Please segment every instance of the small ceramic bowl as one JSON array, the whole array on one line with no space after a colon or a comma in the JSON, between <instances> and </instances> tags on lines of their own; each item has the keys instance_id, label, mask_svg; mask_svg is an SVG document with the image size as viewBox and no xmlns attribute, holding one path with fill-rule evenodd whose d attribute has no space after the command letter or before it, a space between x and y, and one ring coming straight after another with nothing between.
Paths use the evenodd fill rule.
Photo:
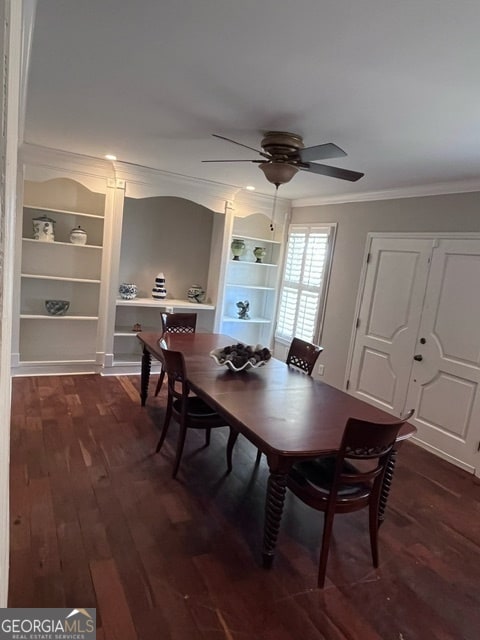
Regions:
<instances>
[{"instance_id":1,"label":"small ceramic bowl","mask_svg":"<svg viewBox=\"0 0 480 640\"><path fill-rule=\"evenodd\" d=\"M70 302L66 300L45 300L45 306L48 314L54 316L60 316L65 315L69 308Z\"/></svg>"}]
</instances>

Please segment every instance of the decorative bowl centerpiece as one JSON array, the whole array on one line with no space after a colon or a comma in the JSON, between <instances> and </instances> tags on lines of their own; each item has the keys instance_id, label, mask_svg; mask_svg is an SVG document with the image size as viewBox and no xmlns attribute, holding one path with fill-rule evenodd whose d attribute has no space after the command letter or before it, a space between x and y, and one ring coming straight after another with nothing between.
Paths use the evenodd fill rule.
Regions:
<instances>
[{"instance_id":1,"label":"decorative bowl centerpiece","mask_svg":"<svg viewBox=\"0 0 480 640\"><path fill-rule=\"evenodd\" d=\"M54 316L61 316L65 315L69 308L70 302L66 300L45 300L45 307L48 314Z\"/></svg>"},{"instance_id":2,"label":"decorative bowl centerpiece","mask_svg":"<svg viewBox=\"0 0 480 640\"><path fill-rule=\"evenodd\" d=\"M260 345L253 346L240 343L212 350L210 354L217 364L222 365L235 372L245 371L251 368L257 368L265 365L271 357L271 353L269 349Z\"/></svg>"}]
</instances>

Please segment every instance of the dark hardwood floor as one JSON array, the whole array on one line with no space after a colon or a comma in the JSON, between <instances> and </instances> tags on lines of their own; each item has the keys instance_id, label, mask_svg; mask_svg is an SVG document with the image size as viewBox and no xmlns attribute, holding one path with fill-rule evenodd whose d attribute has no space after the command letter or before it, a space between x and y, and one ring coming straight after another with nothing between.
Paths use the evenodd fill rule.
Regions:
<instances>
[{"instance_id":1,"label":"dark hardwood floor","mask_svg":"<svg viewBox=\"0 0 480 640\"><path fill-rule=\"evenodd\" d=\"M241 436L236 444L233 474L226 475L225 448L228 429L214 429L210 447L204 448L204 433L189 432L178 480L170 479L177 428L174 422L160 455L153 454L163 416L165 390L154 399L155 375L147 408L139 407L139 377L101 377L91 375L13 379L11 469L11 551L9 607L97 607L98 638L109 640L316 640L477 640L480 636L480 487L474 478L408 442L401 450L385 522L380 533L380 568L374 571L370 557L366 511L336 517L324 591L316 589L321 516L288 495L275 563L272 571L261 568L261 542L267 469L264 455L259 467L254 466L256 449Z\"/></svg>"}]
</instances>

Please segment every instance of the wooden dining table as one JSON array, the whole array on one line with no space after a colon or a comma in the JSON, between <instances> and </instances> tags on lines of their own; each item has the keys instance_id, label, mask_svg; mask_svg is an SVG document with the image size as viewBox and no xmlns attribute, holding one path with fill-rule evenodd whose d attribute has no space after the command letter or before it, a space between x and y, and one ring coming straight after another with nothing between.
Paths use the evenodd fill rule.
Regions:
<instances>
[{"instance_id":1,"label":"wooden dining table","mask_svg":"<svg viewBox=\"0 0 480 640\"><path fill-rule=\"evenodd\" d=\"M185 358L188 382L192 391L202 398L220 414L230 426L251 441L266 457L269 469L265 509L264 533L262 554L264 567L272 566L281 521L286 491L287 476L293 464L300 460L338 453L346 421L351 417L377 422L391 422L399 419L343 391L295 370L276 358L271 358L265 366L236 373L216 363L210 356L211 350L237 343L236 339L226 335L205 333L181 334L167 334L140 332L137 336L143 347L141 378L141 401L144 406L147 400L152 357L162 361L161 342L163 347L182 352ZM416 427L406 422L400 429L396 445L390 456L382 492L379 519L380 524L383 520L400 443L415 433Z\"/></svg>"}]
</instances>

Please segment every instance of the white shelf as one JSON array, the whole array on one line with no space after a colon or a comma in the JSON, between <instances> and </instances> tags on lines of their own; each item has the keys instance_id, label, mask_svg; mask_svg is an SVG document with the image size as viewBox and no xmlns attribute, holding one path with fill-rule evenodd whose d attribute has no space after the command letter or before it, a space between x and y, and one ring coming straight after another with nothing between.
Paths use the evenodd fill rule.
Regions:
<instances>
[{"instance_id":1,"label":"white shelf","mask_svg":"<svg viewBox=\"0 0 480 640\"><path fill-rule=\"evenodd\" d=\"M229 264L238 265L246 265L253 266L261 268L262 267L277 267L278 265L274 263L264 263L266 262L257 263L256 261L242 260L235 260L231 259L229 263Z\"/></svg>"},{"instance_id":2,"label":"white shelf","mask_svg":"<svg viewBox=\"0 0 480 640\"><path fill-rule=\"evenodd\" d=\"M224 316L222 320L224 322L234 323L249 324L269 324L272 322L270 319L259 317L252 317L248 319L242 319L228 316Z\"/></svg>"},{"instance_id":3,"label":"white shelf","mask_svg":"<svg viewBox=\"0 0 480 640\"><path fill-rule=\"evenodd\" d=\"M23 242L32 243L39 246L43 246L43 245L51 247L54 246L66 246L73 247L81 249L90 249L101 250L103 246L97 245L87 245L89 244L82 245L78 244L74 244L70 242L64 242L58 241L48 242L37 240L30 238L22 238Z\"/></svg>"},{"instance_id":4,"label":"white shelf","mask_svg":"<svg viewBox=\"0 0 480 640\"><path fill-rule=\"evenodd\" d=\"M56 321L60 320L67 321L98 321L98 316L67 315L59 316L50 315L32 314L20 314L20 319L27 320L46 320L50 321L54 320Z\"/></svg>"},{"instance_id":5,"label":"white shelf","mask_svg":"<svg viewBox=\"0 0 480 640\"><path fill-rule=\"evenodd\" d=\"M22 273L20 277L27 279L32 279L49 280L69 282L79 283L100 284L101 280L97 279L75 278L66 277L62 276L55 276L35 274L26 273Z\"/></svg>"},{"instance_id":6,"label":"white shelf","mask_svg":"<svg viewBox=\"0 0 480 640\"><path fill-rule=\"evenodd\" d=\"M246 289L256 290L271 291L275 291L275 287L260 286L254 285L243 284L231 283L226 283L227 288L228 287Z\"/></svg>"},{"instance_id":7,"label":"white shelf","mask_svg":"<svg viewBox=\"0 0 480 640\"><path fill-rule=\"evenodd\" d=\"M96 359L81 359L83 360L75 359L61 359L55 360L40 359L34 360L19 360L18 364L23 366L46 365L57 365L61 364L70 365L92 365L96 364Z\"/></svg>"},{"instance_id":8,"label":"white shelf","mask_svg":"<svg viewBox=\"0 0 480 640\"><path fill-rule=\"evenodd\" d=\"M142 329L139 331L134 331L129 327L116 327L114 331L114 337L131 337L136 338L139 333L152 332L159 332L160 330L158 326L154 327L149 327L142 325Z\"/></svg>"},{"instance_id":9,"label":"white shelf","mask_svg":"<svg viewBox=\"0 0 480 640\"><path fill-rule=\"evenodd\" d=\"M232 234L232 239L237 239L235 238L246 240L257 242L261 242L266 243L280 245L281 243L280 241L276 241L276 240L257 237L243 235L241 234Z\"/></svg>"},{"instance_id":10,"label":"white shelf","mask_svg":"<svg viewBox=\"0 0 480 640\"><path fill-rule=\"evenodd\" d=\"M29 209L37 211L42 211L51 213L56 214L62 214L74 216L79 216L104 220L104 215L93 214L76 211L67 210L59 209L55 209L48 207L44 207L24 204L24 209Z\"/></svg>"},{"instance_id":11,"label":"white shelf","mask_svg":"<svg viewBox=\"0 0 480 640\"><path fill-rule=\"evenodd\" d=\"M138 297L131 300L127 300L118 298L116 301L116 306L146 307L169 308L171 307L192 310L196 309L201 310L214 310L215 306L211 304L189 302L188 300L172 299L156 300L152 298L138 298Z\"/></svg>"}]
</instances>

